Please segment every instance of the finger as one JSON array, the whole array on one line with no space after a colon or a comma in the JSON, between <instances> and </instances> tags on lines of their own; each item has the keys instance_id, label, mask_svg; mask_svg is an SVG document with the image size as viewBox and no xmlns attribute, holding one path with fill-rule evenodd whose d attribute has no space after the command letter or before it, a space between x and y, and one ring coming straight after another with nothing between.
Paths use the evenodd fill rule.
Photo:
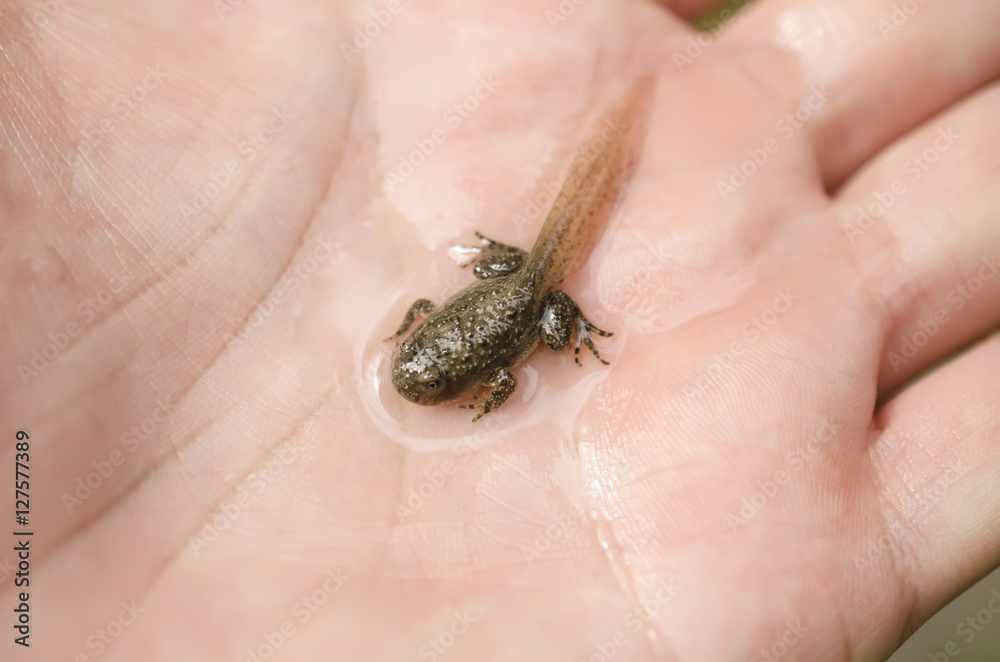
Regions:
<instances>
[{"instance_id":1,"label":"finger","mask_svg":"<svg viewBox=\"0 0 1000 662\"><path fill-rule=\"evenodd\" d=\"M876 415L876 425L883 430L869 451L880 490L885 531L879 539L863 545L861 568L895 565L894 573L911 594L910 630L914 629L960 590L996 566L1000 558L1000 493L994 488L1000 480L1000 456L996 451L1000 435L1000 383L995 378L1000 366L1000 336L993 336L959 359L915 383L886 404Z\"/></svg>"},{"instance_id":2,"label":"finger","mask_svg":"<svg viewBox=\"0 0 1000 662\"><path fill-rule=\"evenodd\" d=\"M912 0L768 0L752 6L720 40L730 45L781 46L798 55L803 81L829 91L830 103L806 124L820 161L824 179L829 185L840 182L881 147L1000 74L1000 49L995 47L1000 35L1000 3L964 1L946 3Z\"/></svg>"},{"instance_id":3,"label":"finger","mask_svg":"<svg viewBox=\"0 0 1000 662\"><path fill-rule=\"evenodd\" d=\"M938 360L989 331L1000 322L1000 261L1000 228L996 211L1000 206L1000 188L996 187L1000 133L994 120L1000 110L1000 85L994 85L903 139L872 162L871 166L844 187L834 204L869 291L885 313L886 342L880 370L879 391L884 394Z\"/></svg>"}]
</instances>

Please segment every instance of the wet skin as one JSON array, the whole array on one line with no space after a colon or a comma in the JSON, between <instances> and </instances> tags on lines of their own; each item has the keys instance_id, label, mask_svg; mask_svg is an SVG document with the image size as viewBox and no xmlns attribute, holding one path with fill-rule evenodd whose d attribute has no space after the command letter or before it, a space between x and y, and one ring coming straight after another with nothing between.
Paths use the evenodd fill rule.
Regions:
<instances>
[{"instance_id":1,"label":"wet skin","mask_svg":"<svg viewBox=\"0 0 1000 662\"><path fill-rule=\"evenodd\" d=\"M555 287L582 264L592 243L612 214L623 183L636 161L634 126L639 115L639 100L648 96L647 85L640 85L599 122L594 133L576 153L564 183L530 253L477 235L481 246L457 246L457 250L477 256L468 263L478 280L438 308L426 298L413 303L392 339L403 337L420 316L423 320L398 347L392 363L392 384L403 397L417 404L432 405L472 398L485 387L492 390L478 405L458 405L478 409L473 421L498 408L514 393L517 381L510 371L534 351L540 341L557 352L574 347L578 366L581 343L605 365L590 335L612 336L589 322L569 295Z\"/></svg>"}]
</instances>

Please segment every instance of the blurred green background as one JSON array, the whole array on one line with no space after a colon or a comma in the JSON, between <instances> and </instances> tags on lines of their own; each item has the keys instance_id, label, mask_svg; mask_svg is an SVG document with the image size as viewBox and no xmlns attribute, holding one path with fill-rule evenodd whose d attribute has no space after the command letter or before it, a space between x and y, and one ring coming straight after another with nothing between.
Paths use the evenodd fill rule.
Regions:
<instances>
[{"instance_id":1,"label":"blurred green background","mask_svg":"<svg viewBox=\"0 0 1000 662\"><path fill-rule=\"evenodd\" d=\"M1000 595L1000 567L943 608L906 641L888 662L1000 662L1000 614L992 614L986 605L992 600L994 609L1000 603L1000 599L995 599L991 591L995 591ZM720 25L719 21L724 12L727 19L750 4L751 0L730 0L692 21L699 30L710 31ZM972 618L972 625L965 621Z\"/></svg>"},{"instance_id":2,"label":"blurred green background","mask_svg":"<svg viewBox=\"0 0 1000 662\"><path fill-rule=\"evenodd\" d=\"M926 623L890 658L890 662L1000 662L1000 613L992 613L987 606L991 601L994 610L1000 601L991 592L1000 593L1000 569L997 569L954 600L935 615ZM947 655L955 651L958 655ZM965 621L971 618L971 624Z\"/></svg>"}]
</instances>

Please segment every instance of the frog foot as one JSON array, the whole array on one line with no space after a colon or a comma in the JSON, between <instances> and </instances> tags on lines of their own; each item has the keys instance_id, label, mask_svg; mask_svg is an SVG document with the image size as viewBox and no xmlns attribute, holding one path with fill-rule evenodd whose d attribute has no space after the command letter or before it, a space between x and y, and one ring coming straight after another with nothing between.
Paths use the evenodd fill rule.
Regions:
<instances>
[{"instance_id":1,"label":"frog foot","mask_svg":"<svg viewBox=\"0 0 1000 662\"><path fill-rule=\"evenodd\" d=\"M435 310L436 306L433 302L427 299L419 299L411 305L406 314L396 333L389 337L383 339L383 342L393 341L397 340L406 333L418 317L425 317Z\"/></svg>"},{"instance_id":2,"label":"frog foot","mask_svg":"<svg viewBox=\"0 0 1000 662\"><path fill-rule=\"evenodd\" d=\"M609 338L613 333L599 329L584 316L579 307L564 291L556 290L547 295L543 301L541 319L539 323L541 340L546 346L555 351L563 351L574 345L574 361L582 367L579 356L581 344L587 347L601 363L609 366L609 362L602 358L593 342L591 333Z\"/></svg>"},{"instance_id":3,"label":"frog foot","mask_svg":"<svg viewBox=\"0 0 1000 662\"><path fill-rule=\"evenodd\" d=\"M476 236L480 239L482 246L454 245L452 249L461 254L467 254L475 256L461 266L465 268L473 265L473 274L476 278L484 279L512 274L522 266L528 254L524 250L489 239L477 231Z\"/></svg>"},{"instance_id":4,"label":"frog foot","mask_svg":"<svg viewBox=\"0 0 1000 662\"><path fill-rule=\"evenodd\" d=\"M458 405L464 408L477 409L477 413L471 422L475 422L485 415L498 408L507 401L516 389L517 381L514 375L507 368L497 367L483 383L484 387L492 387L490 393L484 400L476 404Z\"/></svg>"}]
</instances>

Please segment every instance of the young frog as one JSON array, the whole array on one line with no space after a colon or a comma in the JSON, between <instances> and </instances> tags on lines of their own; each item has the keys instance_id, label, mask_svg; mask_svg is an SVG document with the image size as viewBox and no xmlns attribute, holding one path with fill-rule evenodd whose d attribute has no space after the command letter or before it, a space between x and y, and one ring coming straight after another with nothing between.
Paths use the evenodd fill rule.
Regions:
<instances>
[{"instance_id":1,"label":"young frog","mask_svg":"<svg viewBox=\"0 0 1000 662\"><path fill-rule=\"evenodd\" d=\"M414 302L390 341L404 336L419 316L424 319L399 346L392 362L391 377L394 388L406 399L425 406L472 398L484 388L491 388L489 395L478 403L458 406L477 409L473 422L502 405L514 393L517 382L511 371L534 351L540 341L556 352L573 346L577 365L582 343L606 366L590 335L612 336L590 322L566 292L555 288L586 259L589 248L613 212L622 186L636 163L640 130L635 126L643 119L652 84L643 80L599 122L597 129L574 157L564 183L530 253L478 235L481 246L455 246L458 251L477 256L464 266L473 266L473 273L478 280L438 308L427 298Z\"/></svg>"}]
</instances>

